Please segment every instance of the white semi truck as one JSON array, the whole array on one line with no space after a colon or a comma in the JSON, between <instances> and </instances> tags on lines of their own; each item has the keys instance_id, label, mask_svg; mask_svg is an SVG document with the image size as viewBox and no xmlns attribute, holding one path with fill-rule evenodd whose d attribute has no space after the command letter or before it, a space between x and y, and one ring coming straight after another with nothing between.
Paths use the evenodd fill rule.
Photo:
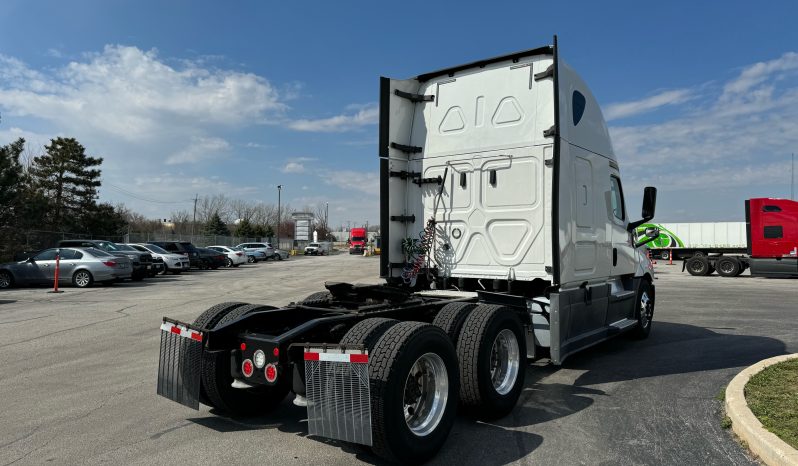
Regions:
<instances>
[{"instance_id":1,"label":"white semi truck","mask_svg":"<svg viewBox=\"0 0 798 466\"><path fill-rule=\"evenodd\" d=\"M546 359L558 366L571 354L623 332L644 339L651 331L655 300L653 267L640 246L659 235L650 229L645 240L634 243L634 228L653 218L657 190L645 188L642 219L629 221L619 168L599 106L583 80L561 60L555 44L398 80L380 78L380 149L382 253L379 271L387 283L374 286L327 282L326 290L284 307L234 302L211 307L190 324L163 318L157 393L196 409L201 402L231 416L266 413L291 393L295 404L307 406L309 434L368 445L387 460L416 463L431 458L447 440L459 404L485 420L510 414L523 388L528 360Z\"/></svg>"}]
</instances>

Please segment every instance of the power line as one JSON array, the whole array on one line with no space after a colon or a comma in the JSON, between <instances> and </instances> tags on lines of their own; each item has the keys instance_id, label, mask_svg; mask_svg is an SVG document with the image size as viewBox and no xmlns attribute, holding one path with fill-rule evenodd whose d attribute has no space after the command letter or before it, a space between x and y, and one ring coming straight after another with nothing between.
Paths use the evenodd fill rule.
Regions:
<instances>
[{"instance_id":1,"label":"power line","mask_svg":"<svg viewBox=\"0 0 798 466\"><path fill-rule=\"evenodd\" d=\"M110 183L104 181L103 186L108 186L118 191L123 194L141 201L153 203L158 204L184 204L191 201L164 201L151 199L144 197L120 187Z\"/></svg>"}]
</instances>

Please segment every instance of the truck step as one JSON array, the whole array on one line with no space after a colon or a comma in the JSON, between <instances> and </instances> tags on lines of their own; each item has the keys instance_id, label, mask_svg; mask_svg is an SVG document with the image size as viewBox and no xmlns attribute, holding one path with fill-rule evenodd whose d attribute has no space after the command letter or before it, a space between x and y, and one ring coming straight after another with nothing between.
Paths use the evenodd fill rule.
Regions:
<instances>
[{"instance_id":1,"label":"truck step","mask_svg":"<svg viewBox=\"0 0 798 466\"><path fill-rule=\"evenodd\" d=\"M637 321L633 319L624 319L613 323L609 325L608 330L611 334L619 333L637 324Z\"/></svg>"}]
</instances>

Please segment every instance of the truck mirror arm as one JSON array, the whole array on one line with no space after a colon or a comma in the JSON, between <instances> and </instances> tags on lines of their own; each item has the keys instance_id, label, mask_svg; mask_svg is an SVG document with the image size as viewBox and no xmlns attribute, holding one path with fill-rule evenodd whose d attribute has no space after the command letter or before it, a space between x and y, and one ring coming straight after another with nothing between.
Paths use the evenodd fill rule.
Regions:
<instances>
[{"instance_id":1,"label":"truck mirror arm","mask_svg":"<svg viewBox=\"0 0 798 466\"><path fill-rule=\"evenodd\" d=\"M649 243L655 239L656 239L656 237L652 238L650 237L635 243L633 247L638 248Z\"/></svg>"}]
</instances>

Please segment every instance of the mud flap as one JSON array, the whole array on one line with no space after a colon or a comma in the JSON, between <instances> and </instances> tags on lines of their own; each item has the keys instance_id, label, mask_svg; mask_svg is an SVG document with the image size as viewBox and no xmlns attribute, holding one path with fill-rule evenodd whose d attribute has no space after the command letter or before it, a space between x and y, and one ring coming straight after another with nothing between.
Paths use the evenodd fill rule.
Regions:
<instances>
[{"instance_id":1,"label":"mud flap","mask_svg":"<svg viewBox=\"0 0 798 466\"><path fill-rule=\"evenodd\" d=\"M203 333L192 329L186 324L175 321L164 320L161 326L161 337L157 389L157 394L198 411L199 405L201 364L203 347Z\"/></svg>"},{"instance_id":2,"label":"mud flap","mask_svg":"<svg viewBox=\"0 0 798 466\"><path fill-rule=\"evenodd\" d=\"M351 352L347 350L333 349L309 348L304 354L309 435L318 436L371 446L372 441L368 355L361 351Z\"/></svg>"}]
</instances>

